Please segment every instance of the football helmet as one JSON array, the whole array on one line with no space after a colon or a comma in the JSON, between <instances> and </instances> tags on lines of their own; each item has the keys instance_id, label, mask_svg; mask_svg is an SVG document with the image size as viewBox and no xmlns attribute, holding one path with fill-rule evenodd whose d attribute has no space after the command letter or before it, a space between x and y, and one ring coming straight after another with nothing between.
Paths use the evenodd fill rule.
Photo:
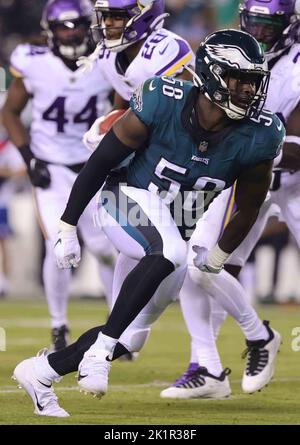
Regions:
<instances>
[{"instance_id":1,"label":"football helmet","mask_svg":"<svg viewBox=\"0 0 300 445\"><path fill-rule=\"evenodd\" d=\"M164 0L97 0L95 4L95 10L97 22L92 28L93 38L97 41L103 41L105 47L115 52L119 52L142 39L146 38L153 30L162 27L164 18L169 15L164 13ZM120 19L121 24L123 18L123 25L116 27L109 27L110 31L115 33L117 37L109 38L105 22L105 17L115 17Z\"/></svg>"},{"instance_id":2,"label":"football helmet","mask_svg":"<svg viewBox=\"0 0 300 445\"><path fill-rule=\"evenodd\" d=\"M201 43L196 53L196 66L194 76L194 83L208 99L224 110L229 118L237 120L246 117L257 117L262 109L265 102L269 79L270 74L268 70L263 51L256 39L246 32L231 29L227 29L212 33ZM238 82L242 82L255 84L255 93L250 97L248 102L241 107L233 103L230 91L226 82L227 77L238 79Z\"/></svg>"},{"instance_id":3,"label":"football helmet","mask_svg":"<svg viewBox=\"0 0 300 445\"><path fill-rule=\"evenodd\" d=\"M41 23L42 28L47 32L48 44L52 51L56 54L70 60L75 60L79 57L87 54L89 47L89 31L92 21L93 8L90 0L49 0L46 5L43 12ZM58 35L59 30L70 30L64 37Z\"/></svg>"},{"instance_id":4,"label":"football helmet","mask_svg":"<svg viewBox=\"0 0 300 445\"><path fill-rule=\"evenodd\" d=\"M299 26L300 0L246 0L240 7L240 23L241 29L248 32L258 40L265 52L268 61L278 56L298 40L299 34Z\"/></svg>"}]
</instances>

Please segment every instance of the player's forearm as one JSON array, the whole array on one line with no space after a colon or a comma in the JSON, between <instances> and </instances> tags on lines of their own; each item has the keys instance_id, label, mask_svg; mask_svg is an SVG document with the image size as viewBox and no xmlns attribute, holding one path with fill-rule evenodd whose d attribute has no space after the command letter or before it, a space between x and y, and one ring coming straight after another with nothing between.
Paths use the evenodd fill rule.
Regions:
<instances>
[{"instance_id":1,"label":"player's forearm","mask_svg":"<svg viewBox=\"0 0 300 445\"><path fill-rule=\"evenodd\" d=\"M247 209L247 212L237 211L225 229L221 238L218 243L219 247L226 253L232 253L241 243L245 238L249 232L256 220L259 212L259 208L254 207L251 209Z\"/></svg>"},{"instance_id":2,"label":"player's forearm","mask_svg":"<svg viewBox=\"0 0 300 445\"><path fill-rule=\"evenodd\" d=\"M22 122L19 115L8 109L4 107L2 112L2 116L3 124L6 130L11 141L15 146L20 147L24 145L29 143L29 137L28 132Z\"/></svg>"},{"instance_id":3,"label":"player's forearm","mask_svg":"<svg viewBox=\"0 0 300 445\"><path fill-rule=\"evenodd\" d=\"M112 129L104 138L98 147L91 156L85 166L77 177L72 189L65 211L61 218L62 221L73 226L76 226L81 215L88 204L97 192L102 186L109 172L130 155L132 154L132 149L124 144L117 138Z\"/></svg>"}]
</instances>

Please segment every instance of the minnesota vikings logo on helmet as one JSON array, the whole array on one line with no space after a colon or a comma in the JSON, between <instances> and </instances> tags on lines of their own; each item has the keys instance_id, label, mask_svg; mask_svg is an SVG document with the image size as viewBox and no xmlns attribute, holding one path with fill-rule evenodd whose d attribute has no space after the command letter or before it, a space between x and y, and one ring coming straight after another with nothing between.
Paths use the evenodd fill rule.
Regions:
<instances>
[{"instance_id":1,"label":"minnesota vikings logo on helmet","mask_svg":"<svg viewBox=\"0 0 300 445\"><path fill-rule=\"evenodd\" d=\"M96 25L92 26L92 32L95 40L103 42L105 47L115 52L120 52L140 40L145 38L155 29L162 27L164 18L169 14L164 14L164 0L143 0L139 1L135 0L97 0L95 4L95 9L97 21ZM118 24L112 24L108 25L107 18L111 18L118 22Z\"/></svg>"}]
</instances>

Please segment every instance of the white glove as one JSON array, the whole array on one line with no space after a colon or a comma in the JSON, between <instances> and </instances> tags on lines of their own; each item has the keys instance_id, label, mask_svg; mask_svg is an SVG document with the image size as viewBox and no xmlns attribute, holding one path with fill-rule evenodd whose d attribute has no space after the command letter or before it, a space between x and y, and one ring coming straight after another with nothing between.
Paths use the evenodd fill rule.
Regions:
<instances>
[{"instance_id":1,"label":"white glove","mask_svg":"<svg viewBox=\"0 0 300 445\"><path fill-rule=\"evenodd\" d=\"M89 130L84 134L83 138L83 142L86 147L88 150L93 152L98 146L102 139L103 139L104 135L99 133L100 125L105 119L105 116L100 116L102 117L97 118Z\"/></svg>"},{"instance_id":2,"label":"white glove","mask_svg":"<svg viewBox=\"0 0 300 445\"><path fill-rule=\"evenodd\" d=\"M55 244L54 249L57 264L60 269L69 269L73 267L76 268L78 267L81 257L81 250L78 239L77 234L76 226L73 226L62 221L60 221L59 226L58 238Z\"/></svg>"},{"instance_id":3,"label":"white glove","mask_svg":"<svg viewBox=\"0 0 300 445\"><path fill-rule=\"evenodd\" d=\"M115 122L123 116L126 110L124 109L119 109L117 110L112 110L111 112L96 119L91 128L84 134L83 139L84 144L90 151L94 151L98 146L101 141L105 135L105 134L109 132Z\"/></svg>"},{"instance_id":4,"label":"white glove","mask_svg":"<svg viewBox=\"0 0 300 445\"><path fill-rule=\"evenodd\" d=\"M207 248L194 245L192 248L197 255L193 260L194 265L203 272L218 274L223 268L226 260L230 255L224 252L216 245L210 252ZM215 254L217 249L217 255Z\"/></svg>"}]
</instances>

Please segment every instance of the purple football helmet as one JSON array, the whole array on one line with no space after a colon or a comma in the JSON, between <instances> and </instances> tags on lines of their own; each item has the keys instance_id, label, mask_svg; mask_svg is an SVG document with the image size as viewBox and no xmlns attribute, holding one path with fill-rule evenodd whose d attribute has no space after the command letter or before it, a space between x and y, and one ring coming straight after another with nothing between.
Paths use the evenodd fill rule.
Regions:
<instances>
[{"instance_id":1,"label":"purple football helmet","mask_svg":"<svg viewBox=\"0 0 300 445\"><path fill-rule=\"evenodd\" d=\"M48 44L55 54L70 60L75 60L79 57L88 53L89 47L89 30L92 20L93 6L90 0L49 0L46 5L43 12L41 23L42 28L46 31L48 39Z\"/></svg>"},{"instance_id":2,"label":"purple football helmet","mask_svg":"<svg viewBox=\"0 0 300 445\"><path fill-rule=\"evenodd\" d=\"M300 25L299 16L295 10L296 0L246 0L240 7L240 21L241 29L250 33L259 41L266 54L268 62L273 58L278 56L293 44L298 39L299 25Z\"/></svg>"},{"instance_id":3,"label":"purple football helmet","mask_svg":"<svg viewBox=\"0 0 300 445\"><path fill-rule=\"evenodd\" d=\"M153 30L163 26L163 20L168 14L164 14L164 0L141 0L140 2L136 0L97 0L95 4L95 9L97 20L97 24L92 27L94 37L96 32L99 37L95 40L100 40L104 42L105 47L115 52L119 52L142 39L146 38ZM121 23L116 26L109 26L104 22L109 18L114 19Z\"/></svg>"}]
</instances>

